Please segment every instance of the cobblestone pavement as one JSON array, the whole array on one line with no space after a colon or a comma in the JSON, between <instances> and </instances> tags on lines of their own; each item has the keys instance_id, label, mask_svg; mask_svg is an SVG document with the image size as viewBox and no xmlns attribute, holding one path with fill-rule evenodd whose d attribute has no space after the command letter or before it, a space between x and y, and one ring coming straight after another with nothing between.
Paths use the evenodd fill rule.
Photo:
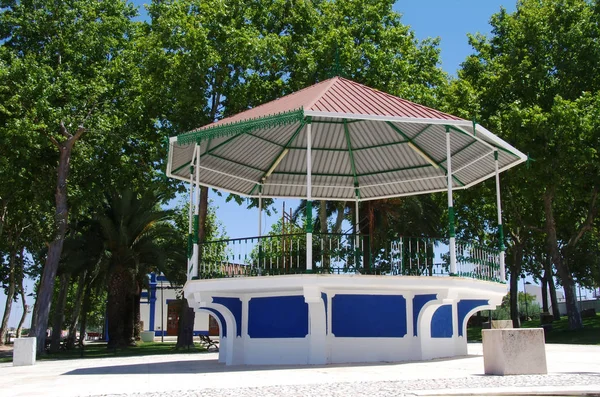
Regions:
<instances>
[{"instance_id":1,"label":"cobblestone pavement","mask_svg":"<svg viewBox=\"0 0 600 397\"><path fill-rule=\"evenodd\" d=\"M543 392L538 388L560 387L562 391L575 385L580 387L587 386L597 386L593 388L582 388L588 392L596 390L600 394L600 374L560 374L562 375L508 376L480 376L460 378L424 379L405 381L351 382L305 385L292 385L259 387L227 388L150 393L120 394L103 395L103 397L194 397L198 396L207 397L263 397L296 396L340 397L353 396L402 396L427 395L430 391L455 390L477 394L478 391L488 393L501 388L510 388L510 393L518 393L520 388L523 394L530 394L533 388ZM573 389L568 392L573 394Z\"/></svg>"}]
</instances>

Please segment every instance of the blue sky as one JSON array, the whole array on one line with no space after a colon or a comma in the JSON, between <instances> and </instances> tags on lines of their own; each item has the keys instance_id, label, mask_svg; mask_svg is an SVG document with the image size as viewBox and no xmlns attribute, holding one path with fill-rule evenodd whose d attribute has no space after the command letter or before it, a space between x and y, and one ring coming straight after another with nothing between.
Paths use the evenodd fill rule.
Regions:
<instances>
[{"instance_id":1,"label":"blue sky","mask_svg":"<svg viewBox=\"0 0 600 397\"><path fill-rule=\"evenodd\" d=\"M402 14L402 22L411 26L417 38L440 37L441 61L442 68L451 75L455 74L461 63L472 51L467 40L467 33L474 33L479 32L487 35L490 31L489 20L491 15L499 11L501 6L510 11L514 11L516 0L509 1L493 0L400 0L394 5L394 10ZM244 206L239 206L233 202L225 203L226 193L221 198L211 192L212 203L217 206L217 217L224 225L227 233L230 238L254 236L258 234L258 210L246 210ZM263 232L268 232L271 226L281 216L282 200L277 200L275 206L279 212L270 218L265 217L263 221ZM16 326L23 310L20 301L13 304L9 325ZM298 200L286 200L286 208L295 208L298 204ZM4 312L5 296L0 290L0 313ZM139 6L149 2L142 0L137 0L132 2ZM139 18L143 19L147 17L145 10L141 9ZM33 288L29 282L28 293Z\"/></svg>"}]
</instances>

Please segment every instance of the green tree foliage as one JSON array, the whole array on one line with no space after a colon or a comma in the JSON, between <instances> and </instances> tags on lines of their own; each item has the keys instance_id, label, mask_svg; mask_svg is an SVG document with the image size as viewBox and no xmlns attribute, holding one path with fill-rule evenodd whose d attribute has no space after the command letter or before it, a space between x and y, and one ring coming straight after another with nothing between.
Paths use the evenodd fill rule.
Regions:
<instances>
[{"instance_id":1,"label":"green tree foliage","mask_svg":"<svg viewBox=\"0 0 600 397\"><path fill-rule=\"evenodd\" d=\"M532 232L543 231L548 254L556 267L565 292L571 328L580 328L582 324L575 301L573 274L578 270L572 258L581 240L591 231L598 212L599 161L598 94L600 80L594 68L600 60L598 19L600 14L597 3L583 0L523 0L518 2L516 12L510 13L503 9L491 17L492 35L489 39L480 35L470 36L470 42L476 51L463 64L457 81L450 87L452 107L473 117L535 159L528 167L523 167L503 177L505 212L511 234L513 263L511 279L518 277L522 260L532 239Z\"/></svg>"}]
</instances>

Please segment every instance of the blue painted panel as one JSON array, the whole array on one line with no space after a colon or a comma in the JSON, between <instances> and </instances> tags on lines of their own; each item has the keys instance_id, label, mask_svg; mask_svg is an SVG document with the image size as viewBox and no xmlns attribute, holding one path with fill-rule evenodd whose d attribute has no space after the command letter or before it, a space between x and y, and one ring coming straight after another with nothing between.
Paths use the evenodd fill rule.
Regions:
<instances>
[{"instance_id":1,"label":"blue painted panel","mask_svg":"<svg viewBox=\"0 0 600 397\"><path fill-rule=\"evenodd\" d=\"M304 338L308 333L308 304L305 303L304 296L279 296L277 297L254 297L249 300L248 317L248 333L251 338Z\"/></svg>"},{"instance_id":2,"label":"blue painted panel","mask_svg":"<svg viewBox=\"0 0 600 397\"><path fill-rule=\"evenodd\" d=\"M338 294L332 298L332 333L337 337L404 337L407 332L406 299L400 295L370 295Z\"/></svg>"},{"instance_id":3,"label":"blue painted panel","mask_svg":"<svg viewBox=\"0 0 600 397\"><path fill-rule=\"evenodd\" d=\"M212 308L203 308L205 307L201 308L201 309L209 312L214 314L217 319L218 319L220 324L219 325L220 327L221 337L227 337L227 325L225 319L222 314L218 311Z\"/></svg>"},{"instance_id":4,"label":"blue painted panel","mask_svg":"<svg viewBox=\"0 0 600 397\"><path fill-rule=\"evenodd\" d=\"M424 294L422 295L415 295L413 299L413 335L416 336L418 335L418 317L422 308L423 308L425 304L433 300L437 299L437 294Z\"/></svg>"},{"instance_id":5,"label":"blue painted panel","mask_svg":"<svg viewBox=\"0 0 600 397\"><path fill-rule=\"evenodd\" d=\"M431 338L451 338L453 335L452 312L452 306L448 304L440 306L435 312L432 317L431 324Z\"/></svg>"},{"instance_id":6,"label":"blue painted panel","mask_svg":"<svg viewBox=\"0 0 600 397\"><path fill-rule=\"evenodd\" d=\"M142 291L140 295L140 298L148 298L148 292L146 291Z\"/></svg>"},{"instance_id":7,"label":"blue painted panel","mask_svg":"<svg viewBox=\"0 0 600 397\"><path fill-rule=\"evenodd\" d=\"M463 336L463 331L464 321L469 320L465 318L469 312L477 307L489 305L489 300L485 300L481 299L478 300L474 299L468 299L464 300L460 300L457 304L458 323L459 327L458 330L459 336Z\"/></svg>"},{"instance_id":8,"label":"blue painted panel","mask_svg":"<svg viewBox=\"0 0 600 397\"><path fill-rule=\"evenodd\" d=\"M213 297L213 303L220 304L226 307L232 314L235 320L236 326L236 336L241 337L242 317L242 304L241 299L237 298L225 297Z\"/></svg>"},{"instance_id":9,"label":"blue painted panel","mask_svg":"<svg viewBox=\"0 0 600 397\"><path fill-rule=\"evenodd\" d=\"M326 330L326 334L328 334L328 309L327 294L322 292L321 295L321 297L324 303L325 313L325 320Z\"/></svg>"}]
</instances>

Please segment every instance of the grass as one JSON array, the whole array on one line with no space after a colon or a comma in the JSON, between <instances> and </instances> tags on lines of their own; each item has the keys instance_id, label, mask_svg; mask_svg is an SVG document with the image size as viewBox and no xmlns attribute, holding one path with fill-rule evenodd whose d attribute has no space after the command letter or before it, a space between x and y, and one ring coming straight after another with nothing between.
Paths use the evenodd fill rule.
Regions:
<instances>
[{"instance_id":1,"label":"grass","mask_svg":"<svg viewBox=\"0 0 600 397\"><path fill-rule=\"evenodd\" d=\"M552 330L546 334L546 343L569 344L579 344L600 345L600 314L597 314L595 317L583 319L584 329L573 331L569 330L567 317L561 317L561 320L552 322ZM467 337L470 342L481 342L481 327L473 327L467 329ZM540 320L527 321L522 323L522 328L540 328Z\"/></svg>"},{"instance_id":2,"label":"grass","mask_svg":"<svg viewBox=\"0 0 600 397\"><path fill-rule=\"evenodd\" d=\"M46 354L37 357L38 360L57 360L70 359L91 358L114 357L124 357L169 354L194 353L199 353L206 352L206 349L197 344L193 348L187 349L175 349L175 343L168 343L152 342L140 343L135 346L122 349L107 349L106 343L99 342L86 345L84 349L77 348L56 353ZM12 355L8 356L0 357L0 362L12 362Z\"/></svg>"}]
</instances>

